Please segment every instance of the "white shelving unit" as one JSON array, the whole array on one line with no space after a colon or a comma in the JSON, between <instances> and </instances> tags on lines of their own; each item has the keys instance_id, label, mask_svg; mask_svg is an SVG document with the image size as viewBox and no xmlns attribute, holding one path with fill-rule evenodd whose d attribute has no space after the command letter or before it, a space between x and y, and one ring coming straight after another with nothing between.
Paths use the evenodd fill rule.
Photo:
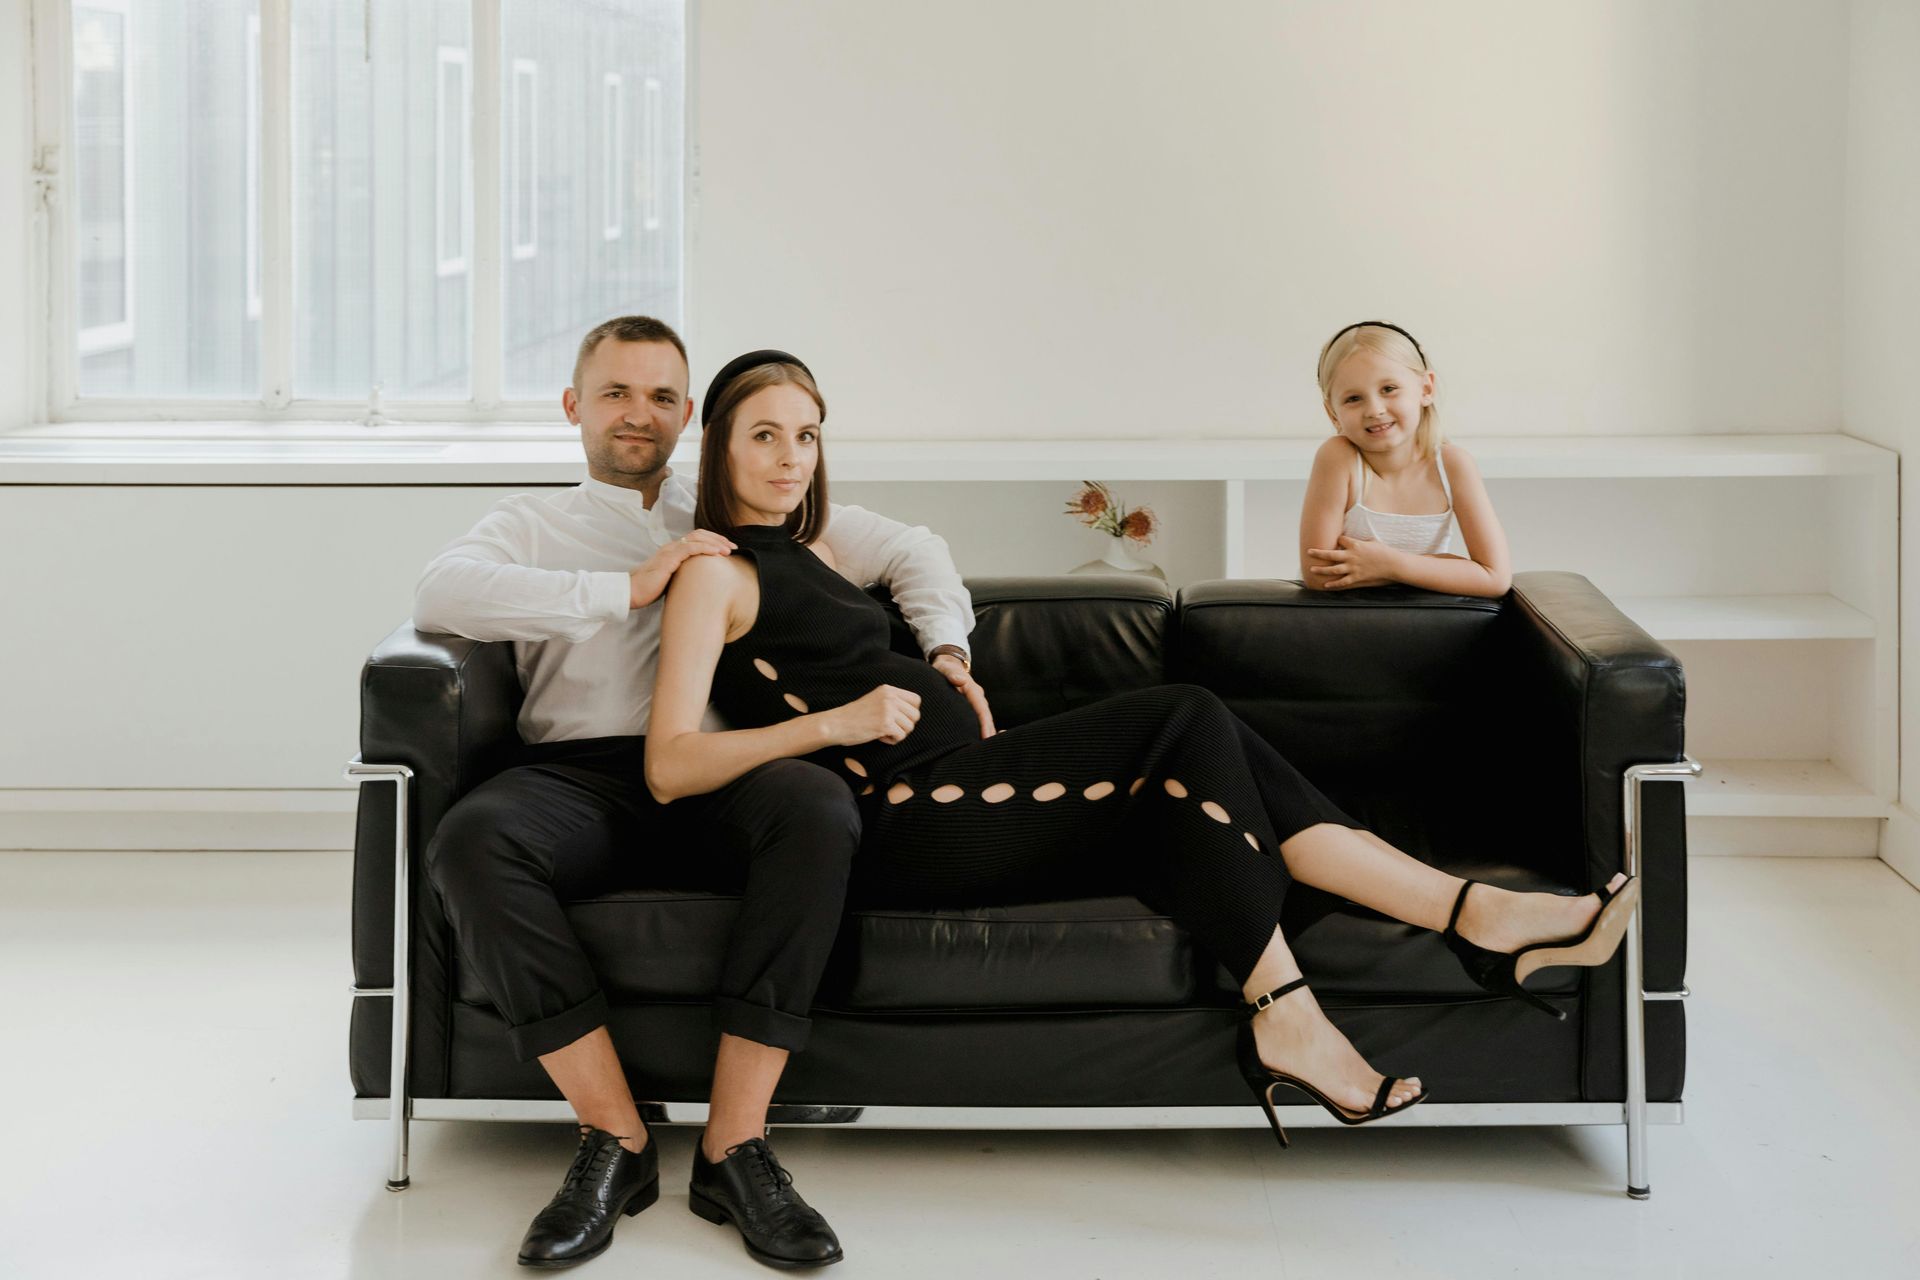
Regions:
<instances>
[{"instance_id":1,"label":"white shelving unit","mask_svg":"<svg viewBox=\"0 0 1920 1280\"><path fill-rule=\"evenodd\" d=\"M1683 659L1689 676L1688 747L1707 769L1689 795L1697 847L1761 852L1872 851L1897 790L1897 454L1842 434L1663 437L1462 438L1485 474L1521 568L1580 571ZM830 447L836 493L941 528L973 572L1050 572L1085 559L1085 532L1058 517L1059 485L1100 478L1152 499L1173 516L1166 563L1178 582L1217 576L1297 577L1294 528L1317 439L898 442L835 437ZM312 487L542 486L577 483L584 471L576 435L562 427L507 427L481 441L456 428L138 424L59 425L0 436L0 485ZM691 467L697 436L689 433L675 464ZM1000 486L998 504L982 505L980 485Z\"/></svg>"}]
</instances>

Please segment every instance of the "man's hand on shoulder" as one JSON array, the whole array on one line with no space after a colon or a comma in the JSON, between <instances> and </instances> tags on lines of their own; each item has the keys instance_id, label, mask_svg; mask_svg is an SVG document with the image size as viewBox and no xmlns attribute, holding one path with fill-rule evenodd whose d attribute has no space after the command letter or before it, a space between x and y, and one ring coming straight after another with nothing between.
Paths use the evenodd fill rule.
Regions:
<instances>
[{"instance_id":1,"label":"man's hand on shoulder","mask_svg":"<svg viewBox=\"0 0 1920 1280\"><path fill-rule=\"evenodd\" d=\"M965 696L980 720L983 738L994 737L997 732L984 689L972 677L963 661L952 652L943 652L931 659L931 665Z\"/></svg>"},{"instance_id":2,"label":"man's hand on shoulder","mask_svg":"<svg viewBox=\"0 0 1920 1280\"><path fill-rule=\"evenodd\" d=\"M691 558L704 555L727 556L736 548L734 543L711 530L698 529L660 549L641 566L630 573L630 610L638 610L656 602L664 592L675 572Z\"/></svg>"}]
</instances>

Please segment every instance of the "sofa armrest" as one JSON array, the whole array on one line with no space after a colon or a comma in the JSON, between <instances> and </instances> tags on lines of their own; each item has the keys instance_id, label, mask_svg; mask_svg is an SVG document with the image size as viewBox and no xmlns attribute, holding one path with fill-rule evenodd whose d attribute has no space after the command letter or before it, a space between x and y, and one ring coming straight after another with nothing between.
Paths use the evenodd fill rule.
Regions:
<instances>
[{"instance_id":1,"label":"sofa armrest","mask_svg":"<svg viewBox=\"0 0 1920 1280\"><path fill-rule=\"evenodd\" d=\"M1684 752L1685 685L1683 668L1674 655L1623 614L1584 577L1570 573L1534 572L1516 574L1509 613L1520 694L1546 723L1545 753L1552 756L1556 778L1568 776L1557 762L1576 755L1579 808L1588 884L1597 887L1622 868L1625 855L1624 786L1626 769L1635 764L1679 762ZM1641 808L1643 984L1648 991L1675 991L1684 985L1688 913L1684 785L1652 782L1641 787ZM1624 968L1617 964L1586 971L1583 1092L1590 1101L1625 1097ZM1684 1030L1682 1007L1675 1003L1657 1003L1646 1008L1650 1097L1677 1098L1681 1095Z\"/></svg>"},{"instance_id":2,"label":"sofa armrest","mask_svg":"<svg viewBox=\"0 0 1920 1280\"><path fill-rule=\"evenodd\" d=\"M402 764L411 770L407 837L412 868L411 961L415 1094L437 1094L445 1057L432 1049L443 1038L449 992L449 940L444 916L419 873L423 851L448 807L497 769L518 739L515 723L522 698L510 645L415 631L409 622L381 641L364 664L361 682L361 759L370 764ZM378 989L393 985L394 784L377 782L363 785L357 814L352 895L352 955L355 986ZM352 1070L359 1096L384 1096L387 1078L386 1003L356 1000Z\"/></svg>"},{"instance_id":3,"label":"sofa armrest","mask_svg":"<svg viewBox=\"0 0 1920 1280\"><path fill-rule=\"evenodd\" d=\"M1511 639L1523 692L1537 721L1548 722L1560 737L1570 728L1575 736L1564 744L1576 753L1587 883L1597 887L1621 868L1625 838L1622 805L1624 771L1633 764L1678 762L1684 753L1685 681L1681 663L1582 576L1558 571L1516 574L1511 599ZM1685 853L1682 788L1655 784L1644 788L1647 872L1673 868Z\"/></svg>"}]
</instances>

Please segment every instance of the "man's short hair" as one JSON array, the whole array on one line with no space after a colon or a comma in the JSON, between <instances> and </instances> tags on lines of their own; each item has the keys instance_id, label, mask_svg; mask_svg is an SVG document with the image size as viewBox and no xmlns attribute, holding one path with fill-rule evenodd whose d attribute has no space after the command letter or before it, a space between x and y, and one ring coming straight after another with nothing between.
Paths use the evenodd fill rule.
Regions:
<instances>
[{"instance_id":1,"label":"man's short hair","mask_svg":"<svg viewBox=\"0 0 1920 1280\"><path fill-rule=\"evenodd\" d=\"M672 345L680 354L684 362L689 363L685 343L672 327L653 317L635 315L616 317L597 326L585 336L579 348L572 376L572 384L576 391L580 390L581 372L588 359L602 342L609 339L626 342L663 342Z\"/></svg>"}]
</instances>

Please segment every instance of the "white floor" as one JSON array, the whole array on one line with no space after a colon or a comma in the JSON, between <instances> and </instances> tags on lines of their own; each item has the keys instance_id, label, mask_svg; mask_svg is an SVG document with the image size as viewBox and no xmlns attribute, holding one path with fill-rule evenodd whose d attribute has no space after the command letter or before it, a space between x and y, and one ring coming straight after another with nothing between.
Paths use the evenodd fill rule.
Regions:
<instances>
[{"instance_id":1,"label":"white floor","mask_svg":"<svg viewBox=\"0 0 1920 1280\"><path fill-rule=\"evenodd\" d=\"M1652 1131L1652 1200L1624 1197L1624 1142L1619 1129L1308 1130L1282 1153L1264 1131L981 1134L779 1131L778 1149L849 1250L835 1277L1047 1276L1080 1277L1765 1276L1843 1278L1920 1275L1920 894L1878 861L1695 859L1687 1124ZM385 1127L349 1119L345 1056L349 868L346 854L0 853L0 993L8 1050L0 1059L0 1277L448 1277L530 1275L513 1264L519 1234L564 1172L573 1138L564 1126L425 1122L415 1125L412 1190L384 1191ZM662 1131L665 1194L658 1206L620 1226L612 1248L581 1275L764 1276L731 1234L686 1212L684 1182L692 1132Z\"/></svg>"}]
</instances>

